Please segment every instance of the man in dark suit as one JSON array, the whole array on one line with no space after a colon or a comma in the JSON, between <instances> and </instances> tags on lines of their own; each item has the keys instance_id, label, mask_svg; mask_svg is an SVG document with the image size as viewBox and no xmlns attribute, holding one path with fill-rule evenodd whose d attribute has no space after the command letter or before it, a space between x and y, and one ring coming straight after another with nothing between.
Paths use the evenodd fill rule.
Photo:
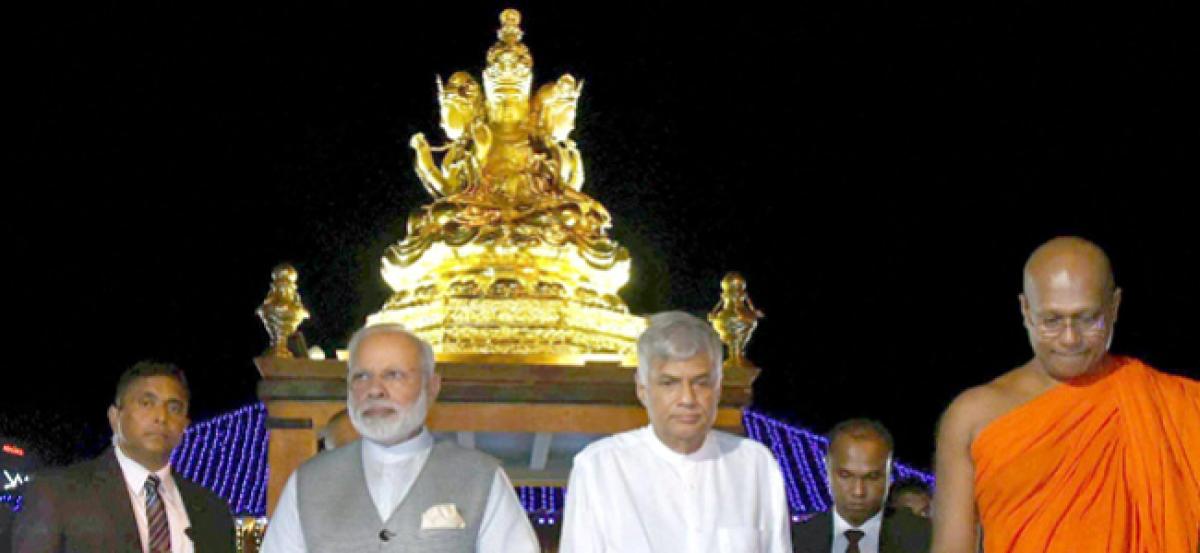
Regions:
<instances>
[{"instance_id":1,"label":"man in dark suit","mask_svg":"<svg viewBox=\"0 0 1200 553\"><path fill-rule=\"evenodd\" d=\"M24 496L24 506L17 516L12 529L12 550L24 553L91 552L116 553L233 553L235 549L233 521L226 502L210 491L171 473L168 462L171 451L177 446L188 423L187 411L189 396L185 375L173 365L140 362L123 373L118 383L114 404L107 410L115 445L97 458L62 469L35 475Z\"/></svg>"},{"instance_id":2,"label":"man in dark suit","mask_svg":"<svg viewBox=\"0 0 1200 553\"><path fill-rule=\"evenodd\" d=\"M799 553L923 553L930 549L931 527L928 520L914 515L906 509L887 511L883 509L891 474L893 443L890 433L878 422L866 419L852 419L838 424L829 433L829 448L826 458L827 478L834 501L834 509L818 515L792 528L794 552Z\"/></svg>"},{"instance_id":3,"label":"man in dark suit","mask_svg":"<svg viewBox=\"0 0 1200 553\"><path fill-rule=\"evenodd\" d=\"M893 483L889 496L889 507L893 509L906 509L918 516L925 518L931 518L932 495L927 485L921 481L914 478Z\"/></svg>"}]
</instances>

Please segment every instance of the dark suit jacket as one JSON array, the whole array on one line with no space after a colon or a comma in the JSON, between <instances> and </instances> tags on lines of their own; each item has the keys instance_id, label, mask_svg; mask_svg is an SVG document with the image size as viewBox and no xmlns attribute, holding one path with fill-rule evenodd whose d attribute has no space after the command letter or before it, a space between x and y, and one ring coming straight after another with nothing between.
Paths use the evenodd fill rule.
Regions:
<instances>
[{"instance_id":1,"label":"dark suit jacket","mask_svg":"<svg viewBox=\"0 0 1200 553\"><path fill-rule=\"evenodd\" d=\"M931 525L929 520L915 515L906 509L898 509L893 511L886 512L882 522L880 540L880 553L928 553L931 542ZM833 539L833 518L831 512L823 512L802 523L793 525L792 530L793 549L795 553L830 553Z\"/></svg>"},{"instance_id":2,"label":"dark suit jacket","mask_svg":"<svg viewBox=\"0 0 1200 553\"><path fill-rule=\"evenodd\" d=\"M104 553L141 553L141 544L125 481L114 452L110 449L97 458L33 477L25 493L23 509L17 514L12 530L12 550L27 553L91 552ZM180 492L190 523L189 533L197 553L235 553L233 520L226 502L214 493L173 473L173 478Z\"/></svg>"}]
</instances>

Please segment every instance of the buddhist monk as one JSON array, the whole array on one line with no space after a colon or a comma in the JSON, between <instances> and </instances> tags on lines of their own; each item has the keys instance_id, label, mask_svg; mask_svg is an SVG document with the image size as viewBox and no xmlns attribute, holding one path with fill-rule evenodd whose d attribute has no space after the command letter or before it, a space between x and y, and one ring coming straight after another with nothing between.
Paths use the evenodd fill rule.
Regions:
<instances>
[{"instance_id":1,"label":"buddhist monk","mask_svg":"<svg viewBox=\"0 0 1200 553\"><path fill-rule=\"evenodd\" d=\"M1034 354L1032 360L988 383L963 392L950 405L940 421L937 440L933 552L940 553L976 552L981 542L985 552L1081 552L1196 553L1200 536L1200 382L1159 372L1136 359L1108 353L1121 299L1107 255L1096 245L1080 238L1062 237L1040 246L1026 263L1020 305Z\"/></svg>"}]
</instances>

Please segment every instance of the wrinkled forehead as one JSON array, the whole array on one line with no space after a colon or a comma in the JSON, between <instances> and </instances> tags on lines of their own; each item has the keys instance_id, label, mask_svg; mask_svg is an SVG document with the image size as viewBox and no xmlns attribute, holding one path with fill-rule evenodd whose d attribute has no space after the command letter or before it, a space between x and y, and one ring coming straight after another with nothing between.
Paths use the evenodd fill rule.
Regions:
<instances>
[{"instance_id":1,"label":"wrinkled forehead","mask_svg":"<svg viewBox=\"0 0 1200 553\"><path fill-rule=\"evenodd\" d=\"M682 379L689 379L697 376L708 375L714 372L714 366L706 352L700 352L687 359L656 358L651 361L650 373L651 377L660 376L669 376Z\"/></svg>"}]
</instances>

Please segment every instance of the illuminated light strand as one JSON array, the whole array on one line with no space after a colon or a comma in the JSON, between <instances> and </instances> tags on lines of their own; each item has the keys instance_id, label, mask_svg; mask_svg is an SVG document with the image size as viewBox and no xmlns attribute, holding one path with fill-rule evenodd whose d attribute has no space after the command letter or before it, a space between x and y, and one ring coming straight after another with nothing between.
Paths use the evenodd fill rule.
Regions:
<instances>
[{"instance_id":1,"label":"illuminated light strand","mask_svg":"<svg viewBox=\"0 0 1200 553\"><path fill-rule=\"evenodd\" d=\"M265 461L266 457L268 432L265 428L266 410L262 404L256 404L246 412L247 424L253 424L253 430L250 434L255 441L249 448L249 455L245 464L248 469L242 485L242 494L239 498L236 508L239 512L262 516L266 511L266 494L262 486L267 482Z\"/></svg>"},{"instance_id":2,"label":"illuminated light strand","mask_svg":"<svg viewBox=\"0 0 1200 553\"><path fill-rule=\"evenodd\" d=\"M218 424L212 424L207 427L205 435L205 454L201 457L204 468L203 485L211 489L213 488L214 480L214 457L219 449L220 429Z\"/></svg>"},{"instance_id":3,"label":"illuminated light strand","mask_svg":"<svg viewBox=\"0 0 1200 553\"><path fill-rule=\"evenodd\" d=\"M237 452L241 430L236 411L229 419L229 430L225 435L226 437L222 446L223 451L222 460L223 470L220 464L217 472L225 477L220 479L215 491L223 497L231 497L230 488L234 486L237 475L237 468L241 460Z\"/></svg>"},{"instance_id":4,"label":"illuminated light strand","mask_svg":"<svg viewBox=\"0 0 1200 553\"><path fill-rule=\"evenodd\" d=\"M188 434L190 441L189 446L184 456L187 466L187 472L183 473L190 479L195 480L194 474L196 469L195 454L200 446L200 441L197 436L197 432L193 432L189 431Z\"/></svg>"},{"instance_id":5,"label":"illuminated light strand","mask_svg":"<svg viewBox=\"0 0 1200 553\"><path fill-rule=\"evenodd\" d=\"M216 456L216 460L214 469L215 481L212 489L219 495L223 495L222 489L228 479L223 471L224 466L229 457L226 453L228 446L227 442L231 433L223 431L222 426L218 426L215 432L217 437L213 455Z\"/></svg>"},{"instance_id":6,"label":"illuminated light strand","mask_svg":"<svg viewBox=\"0 0 1200 553\"><path fill-rule=\"evenodd\" d=\"M248 446L244 465L248 469L242 478L241 491L238 502L238 510L244 513L265 514L265 493L256 496L254 490L259 482L266 482L265 469L258 461L266 458L266 433L263 428L266 416L265 408L261 404L257 404L245 412L247 426L253 424L253 430L249 435L254 437L254 443Z\"/></svg>"},{"instance_id":7,"label":"illuminated light strand","mask_svg":"<svg viewBox=\"0 0 1200 553\"><path fill-rule=\"evenodd\" d=\"M268 458L269 430L265 425L267 412L264 405L258 402L191 426L170 458L177 472L213 490L226 500L235 514L262 517L266 510L266 487L269 473ZM831 502L824 479L824 457L827 444L823 436L788 424L753 410L745 409L742 420L748 437L766 445L779 462L794 520L808 513L828 509ZM519 486L516 491L523 507L535 522L552 525L561 521L562 509L565 502L565 489L554 486ZM895 468L897 478L912 478L932 487L933 475L897 461Z\"/></svg>"},{"instance_id":8,"label":"illuminated light strand","mask_svg":"<svg viewBox=\"0 0 1200 553\"><path fill-rule=\"evenodd\" d=\"M248 409L244 407L239 410L238 414L239 434L240 439L235 438L235 443L242 445L238 451L237 456L239 462L235 464L235 472L231 487L228 497L232 498L237 497L239 505L244 495L245 484L244 478L248 449L251 445L252 437L240 431L244 425Z\"/></svg>"},{"instance_id":9,"label":"illuminated light strand","mask_svg":"<svg viewBox=\"0 0 1200 553\"><path fill-rule=\"evenodd\" d=\"M802 444L806 446L808 454L800 453L800 468L812 484L810 488L815 512L828 510L832 500L825 476L827 472L824 464L825 438L810 432L804 431L798 439L793 440L797 445Z\"/></svg>"},{"instance_id":10,"label":"illuminated light strand","mask_svg":"<svg viewBox=\"0 0 1200 553\"><path fill-rule=\"evenodd\" d=\"M195 456L192 459L193 467L191 476L194 482L207 487L207 485L204 481L203 476L205 467L204 462L208 447L209 424L197 429L197 448Z\"/></svg>"},{"instance_id":11,"label":"illuminated light strand","mask_svg":"<svg viewBox=\"0 0 1200 553\"><path fill-rule=\"evenodd\" d=\"M805 435L803 439L810 453L803 465L813 477L815 481L821 484L815 488L821 491L813 495L819 511L829 510L832 500L826 477L827 471L825 464L824 448L825 440L823 436Z\"/></svg>"},{"instance_id":12,"label":"illuminated light strand","mask_svg":"<svg viewBox=\"0 0 1200 553\"><path fill-rule=\"evenodd\" d=\"M225 472L227 476L218 490L220 496L233 498L240 483L241 468L245 462L242 456L246 441L243 436L243 426L240 419L241 411L239 408L230 419L231 427L230 439L226 443L227 456L227 467Z\"/></svg>"},{"instance_id":13,"label":"illuminated light strand","mask_svg":"<svg viewBox=\"0 0 1200 553\"><path fill-rule=\"evenodd\" d=\"M781 465L789 464L783 446L783 440L777 428L767 423L766 427L768 436L770 436L770 448ZM788 484L786 488L788 498L788 502L792 509L803 511L807 510L794 477L788 478L793 475L785 473L785 480L789 480Z\"/></svg>"},{"instance_id":14,"label":"illuminated light strand","mask_svg":"<svg viewBox=\"0 0 1200 553\"><path fill-rule=\"evenodd\" d=\"M812 442L809 436L802 435L788 440L792 453L792 457L806 486L808 502L814 511L824 510L825 506L821 487L816 484L819 480L814 474L806 456L804 446Z\"/></svg>"},{"instance_id":15,"label":"illuminated light strand","mask_svg":"<svg viewBox=\"0 0 1200 553\"><path fill-rule=\"evenodd\" d=\"M23 506L23 496L15 494L0 494L0 504L9 505L12 512L19 512Z\"/></svg>"},{"instance_id":16,"label":"illuminated light strand","mask_svg":"<svg viewBox=\"0 0 1200 553\"><path fill-rule=\"evenodd\" d=\"M776 429L788 437L787 441L793 445L795 458L795 463L785 460L781 468L786 474L797 473L797 480L803 483L807 503L811 508L803 505L794 511L798 513L822 511L827 505L826 497L827 489L819 485L814 476L809 464L810 456L805 454L803 449L796 448L796 444L807 444L811 447L816 436L809 432L779 422L774 419L746 410L747 416L755 419L769 428Z\"/></svg>"},{"instance_id":17,"label":"illuminated light strand","mask_svg":"<svg viewBox=\"0 0 1200 553\"><path fill-rule=\"evenodd\" d=\"M759 417L752 417L744 416L744 425L748 428L752 427L756 429L751 438L769 446L778 463L784 476L789 507L794 511L806 511L805 502L800 496L799 484L791 471L782 470L789 465L789 461L780 446L782 439L777 430L766 420Z\"/></svg>"},{"instance_id":18,"label":"illuminated light strand","mask_svg":"<svg viewBox=\"0 0 1200 553\"><path fill-rule=\"evenodd\" d=\"M790 459L785 458L783 462L784 466L794 466L798 467L799 476L798 480L804 484L804 496L801 500L801 505L793 511L797 512L806 512L812 510L818 510L821 503L821 498L819 489L813 485L814 479L806 461L804 450L801 446L806 442L808 436L802 435L796 436L791 427L779 424L775 421L764 417L759 417L761 421L774 431L788 438L777 437L775 438L787 443L792 454Z\"/></svg>"}]
</instances>

